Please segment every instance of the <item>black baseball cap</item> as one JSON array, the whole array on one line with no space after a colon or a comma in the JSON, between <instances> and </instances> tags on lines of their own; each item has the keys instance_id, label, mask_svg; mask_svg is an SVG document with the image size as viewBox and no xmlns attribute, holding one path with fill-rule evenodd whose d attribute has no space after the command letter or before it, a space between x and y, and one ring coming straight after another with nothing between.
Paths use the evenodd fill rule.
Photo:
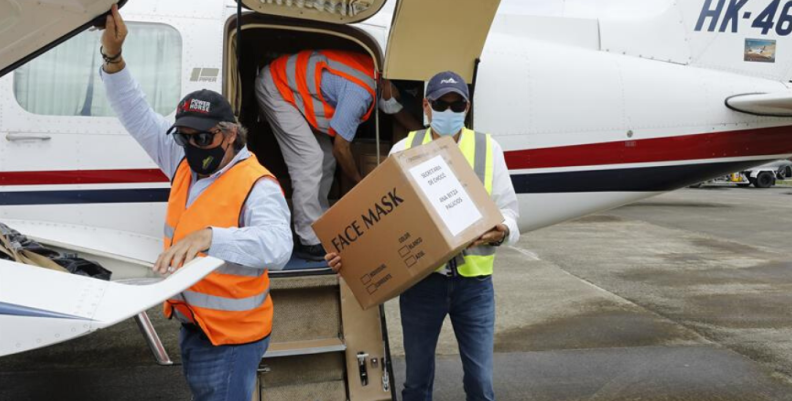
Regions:
<instances>
[{"instance_id":1,"label":"black baseball cap","mask_svg":"<svg viewBox=\"0 0 792 401\"><path fill-rule=\"evenodd\" d=\"M432 101L436 100L449 93L456 93L462 96L466 101L470 101L468 87L463 78L459 75L451 71L446 71L437 74L431 78L427 86L426 93L427 100Z\"/></svg>"},{"instance_id":2,"label":"black baseball cap","mask_svg":"<svg viewBox=\"0 0 792 401\"><path fill-rule=\"evenodd\" d=\"M220 94L211 90L203 89L189 94L182 99L178 105L174 127L182 127L191 128L200 131L207 131L215 127L221 122L236 122L236 118L229 102Z\"/></svg>"}]
</instances>

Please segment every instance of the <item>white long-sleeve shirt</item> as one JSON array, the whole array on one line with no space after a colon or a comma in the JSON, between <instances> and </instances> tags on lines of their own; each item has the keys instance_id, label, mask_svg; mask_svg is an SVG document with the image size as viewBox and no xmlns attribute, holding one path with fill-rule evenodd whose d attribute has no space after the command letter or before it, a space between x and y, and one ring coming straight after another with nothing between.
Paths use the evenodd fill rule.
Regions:
<instances>
[{"instance_id":1,"label":"white long-sleeve shirt","mask_svg":"<svg viewBox=\"0 0 792 401\"><path fill-rule=\"evenodd\" d=\"M519 240L520 234L517 222L519 215L519 209L516 195L505 160L503 151L501 147L493 138L491 142L493 146L493 177L491 197L500 210L504 217L504 223L509 229L509 237L504 242L511 245L514 244ZM391 154L405 150L407 142L407 137L394 145L390 151Z\"/></svg>"},{"instance_id":2,"label":"white long-sleeve shirt","mask_svg":"<svg viewBox=\"0 0 792 401\"><path fill-rule=\"evenodd\" d=\"M283 268L290 258L293 245L290 224L290 211L278 182L268 179L260 179L254 186L242 209L238 228L228 228L212 227L212 242L208 255L248 268L279 270ZM172 178L184 156L184 149L174 142L172 135L165 134L174 123L156 113L146 101L145 95L127 67L115 74L100 72L110 104L122 124L168 177ZM252 155L246 148L242 148L228 165L208 177L200 179L193 172L188 197L187 208L218 178L238 162L244 160Z\"/></svg>"}]
</instances>

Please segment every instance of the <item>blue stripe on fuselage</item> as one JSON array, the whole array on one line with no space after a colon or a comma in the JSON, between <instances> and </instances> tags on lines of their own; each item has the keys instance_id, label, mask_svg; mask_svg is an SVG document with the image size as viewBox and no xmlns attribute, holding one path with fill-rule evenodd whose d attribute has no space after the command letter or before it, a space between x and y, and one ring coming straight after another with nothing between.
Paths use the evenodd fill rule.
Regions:
<instances>
[{"instance_id":1,"label":"blue stripe on fuselage","mask_svg":"<svg viewBox=\"0 0 792 401\"><path fill-rule=\"evenodd\" d=\"M759 164L764 161L748 161L716 162L709 163L663 166L631 167L626 168L570 171L546 173L510 174L516 194L603 192L660 192L673 190ZM0 192L0 206L111 203L151 203L168 202L169 188L145 188L143 189L123 189L52 191Z\"/></svg>"},{"instance_id":2,"label":"blue stripe on fuselage","mask_svg":"<svg viewBox=\"0 0 792 401\"><path fill-rule=\"evenodd\" d=\"M147 188L145 189L119 189L95 190L38 191L0 192L0 205L4 206L27 205L79 204L106 203L151 203L168 202L169 188Z\"/></svg>"}]
</instances>

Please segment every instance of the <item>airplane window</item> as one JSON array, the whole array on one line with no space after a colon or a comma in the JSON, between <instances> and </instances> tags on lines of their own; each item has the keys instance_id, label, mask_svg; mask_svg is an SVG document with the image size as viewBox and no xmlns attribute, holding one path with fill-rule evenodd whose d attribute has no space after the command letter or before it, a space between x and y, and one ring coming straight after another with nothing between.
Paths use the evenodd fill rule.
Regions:
<instances>
[{"instance_id":1,"label":"airplane window","mask_svg":"<svg viewBox=\"0 0 792 401\"><path fill-rule=\"evenodd\" d=\"M41 115L74 116L115 116L106 98L99 73L102 59L99 53L101 31L86 31L61 44L16 70L14 74L14 93L19 105L29 112ZM134 69L134 77L140 84L151 106L160 114L167 115L173 112L181 94L181 60L182 46L179 31L167 25L129 22L129 32L123 51L124 57L130 67Z\"/></svg>"}]
</instances>

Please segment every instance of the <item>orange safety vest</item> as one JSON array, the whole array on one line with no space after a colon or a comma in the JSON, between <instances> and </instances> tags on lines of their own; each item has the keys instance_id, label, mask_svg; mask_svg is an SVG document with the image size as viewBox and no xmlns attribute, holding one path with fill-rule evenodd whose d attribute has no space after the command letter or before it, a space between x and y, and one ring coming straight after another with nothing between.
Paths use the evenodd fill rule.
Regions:
<instances>
[{"instance_id":1,"label":"orange safety vest","mask_svg":"<svg viewBox=\"0 0 792 401\"><path fill-rule=\"evenodd\" d=\"M274 60L269 66L274 82L283 98L294 106L302 113L313 128L335 137L335 133L330 127L329 123L335 112L335 108L326 101L321 92L322 73L325 69L334 74L342 77L364 88L372 95L372 99L376 99L376 91L374 63L370 56L355 52L335 50L306 50L293 55L285 55ZM373 110L374 100L361 120L367 121Z\"/></svg>"},{"instance_id":2,"label":"orange safety vest","mask_svg":"<svg viewBox=\"0 0 792 401\"><path fill-rule=\"evenodd\" d=\"M255 269L228 262L185 291L164 302L164 314L169 319L175 314L180 322L198 324L213 345L242 344L260 340L271 333L273 314L273 305L269 292L270 285L267 269ZM261 178L274 176L257 161L253 155L243 161L239 162L219 177L188 208L186 207L191 179L191 172L186 159L181 162L174 176L168 202L164 239L165 251L190 233L212 226L223 228L238 227L242 208L255 183Z\"/></svg>"}]
</instances>

